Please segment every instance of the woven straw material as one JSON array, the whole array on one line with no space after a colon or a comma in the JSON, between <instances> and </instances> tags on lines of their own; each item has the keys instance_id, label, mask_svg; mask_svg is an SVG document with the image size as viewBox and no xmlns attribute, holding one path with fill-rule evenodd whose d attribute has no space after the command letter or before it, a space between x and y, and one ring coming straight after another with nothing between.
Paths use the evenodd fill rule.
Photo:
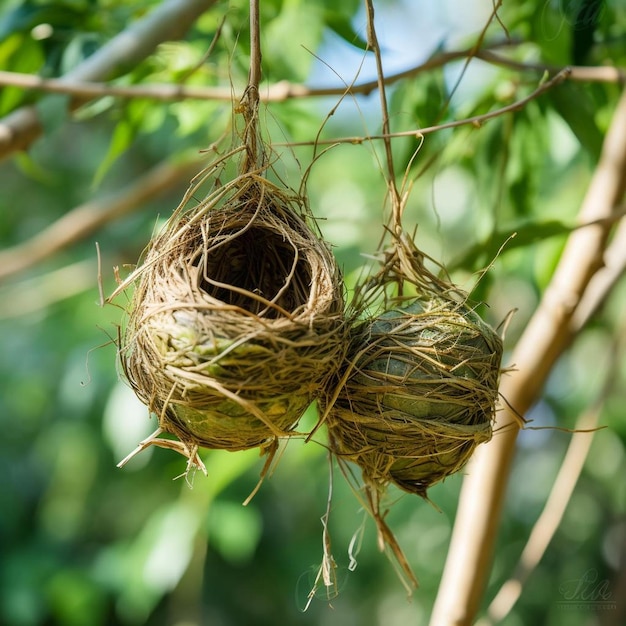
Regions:
<instances>
[{"instance_id":1,"label":"woven straw material","mask_svg":"<svg viewBox=\"0 0 626 626\"><path fill-rule=\"evenodd\" d=\"M161 430L175 435L189 450L194 446L239 450L267 444L279 437L294 435L299 418L338 369L346 349L342 279L330 249L309 223L303 198L276 186L258 173L248 171L223 186L216 186L203 202L189 210L181 206L149 246L142 264L133 277L135 288L120 349L123 372L137 395L158 417Z\"/></svg>"},{"instance_id":2,"label":"woven straw material","mask_svg":"<svg viewBox=\"0 0 626 626\"><path fill-rule=\"evenodd\" d=\"M331 448L339 458L356 462L361 467L366 484L381 490L390 482L405 490L425 497L429 487L462 468L477 445L490 439L497 400L502 344L500 337L459 297L462 292L432 275L423 265L423 258L416 248L404 240L388 258L384 270L369 283L367 289L379 296L384 293L385 300L382 313L357 322L353 327L351 343L341 383L328 415ZM361 300L355 307L365 310L365 303Z\"/></svg>"}]
</instances>

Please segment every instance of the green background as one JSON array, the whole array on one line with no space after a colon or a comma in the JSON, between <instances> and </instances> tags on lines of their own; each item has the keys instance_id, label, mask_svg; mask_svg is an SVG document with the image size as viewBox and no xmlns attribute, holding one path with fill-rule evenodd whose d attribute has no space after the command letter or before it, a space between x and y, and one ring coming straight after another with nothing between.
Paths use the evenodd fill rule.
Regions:
<instances>
[{"instance_id":1,"label":"green background","mask_svg":"<svg viewBox=\"0 0 626 626\"><path fill-rule=\"evenodd\" d=\"M427 623L441 577L463 476L455 475L428 492L434 505L390 488L388 521L421 583L410 602L387 556L377 550L375 530L338 467L332 468L323 445L291 440L249 506L241 506L256 484L264 461L257 452L202 451L209 475L173 480L183 472L185 460L170 450L148 449L120 470L115 465L156 427L119 376L114 342L125 304L100 306L96 240L102 254L102 287L105 295L115 290L114 266L125 277L158 225L177 205L189 181L183 178L167 192L0 282L0 620L9 625L254 625L395 626ZM397 173L414 181L404 218L419 247L447 265L453 278L477 300L486 319L496 326L515 308L505 341L505 364L552 274L592 174L621 89L617 83L567 81L514 113L498 116L481 127L467 126L428 134L414 160L418 140L408 137L393 139ZM19 246L79 205L121 191L157 163L187 159L231 130L231 103L190 98L174 102L103 97L67 113L68 96L6 86L0 89L0 121L21 107L34 103L45 127L42 138L0 162L0 242L4 260L19 253ZM536 426L573 428L579 415L600 397L603 413L585 467L554 539L504 625L617 624L624 607L603 612L563 605L567 587L587 574L609 584L613 599L624 593L626 543L625 362L613 352L623 346L626 285L620 281L603 307L555 366L542 395L527 418ZM296 189L312 161L307 189L311 208L343 269L349 290L379 243L388 214L382 145L367 141L324 148L275 146L286 182ZM270 0L261 4L264 84L286 81L341 88L376 78L371 53L364 52L365 13L359 1ZM63 75L159 4L146 0L12 0L0 8L0 69L52 78ZM507 2L485 32L482 46L500 46L510 59L526 64L626 66L626 8L621 1ZM496 110L528 95L538 86L542 73L473 61L465 72L463 59L394 82L389 88L392 132L417 129ZM249 58L246 2L216 2L179 41L160 44L148 58L109 77L114 85L173 84L244 87ZM448 51L475 46L492 10L491 2L387 2L375 2L384 62L390 75ZM520 435L483 610L513 570L557 474L571 435L558 429L528 430ZM377 92L339 101L339 96L292 98L262 106L265 141L280 144L349 136L364 137L381 132ZM329 599L322 588L303 612L322 557L322 522L332 478L333 491L330 529L338 582ZM349 547L353 538L361 542L356 569L350 567ZM204 56L222 21L221 33L210 55ZM302 426L315 423L315 407L311 407ZM478 282L476 273L493 261L490 271Z\"/></svg>"}]
</instances>

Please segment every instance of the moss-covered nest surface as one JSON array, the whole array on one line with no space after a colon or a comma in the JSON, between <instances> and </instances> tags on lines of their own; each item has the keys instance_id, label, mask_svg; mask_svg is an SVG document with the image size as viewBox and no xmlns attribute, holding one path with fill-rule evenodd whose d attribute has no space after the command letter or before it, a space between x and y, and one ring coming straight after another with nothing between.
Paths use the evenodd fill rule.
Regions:
<instances>
[{"instance_id":1,"label":"moss-covered nest surface","mask_svg":"<svg viewBox=\"0 0 626 626\"><path fill-rule=\"evenodd\" d=\"M477 445L490 439L498 394L502 341L496 332L478 316L461 290L426 269L424 256L406 236L401 236L385 256L381 271L368 281L357 294L353 307L360 319L353 326L350 347L343 373L327 412L331 447L338 458L356 462L362 470L366 483L380 490L390 483L425 497L428 488L464 466ZM377 301L379 310L374 314L368 313Z\"/></svg>"}]
</instances>

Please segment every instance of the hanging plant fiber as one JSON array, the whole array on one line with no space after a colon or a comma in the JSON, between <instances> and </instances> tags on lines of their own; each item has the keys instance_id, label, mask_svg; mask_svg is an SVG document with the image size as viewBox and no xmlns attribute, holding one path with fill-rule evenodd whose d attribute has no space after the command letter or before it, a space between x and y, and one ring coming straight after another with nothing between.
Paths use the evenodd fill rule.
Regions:
<instances>
[{"instance_id":1,"label":"hanging plant fiber","mask_svg":"<svg viewBox=\"0 0 626 626\"><path fill-rule=\"evenodd\" d=\"M200 447L236 450L252 448L292 434L301 416L338 368L345 351L343 284L331 250L309 223L304 199L288 189L279 188L258 170L245 172L221 187L217 182L211 193L195 207L187 208L184 202L150 244L140 267L132 276L135 289L120 347L122 370L137 395L158 418L160 431L176 436L191 460L190 452Z\"/></svg>"},{"instance_id":2,"label":"hanging plant fiber","mask_svg":"<svg viewBox=\"0 0 626 626\"><path fill-rule=\"evenodd\" d=\"M365 482L379 490L389 483L425 497L429 487L461 469L479 444L490 440L497 398L502 346L501 338L477 315L462 292L426 269L423 255L407 237L403 235L387 255L382 271L367 283L354 306L361 311L361 320L355 324L341 384L328 415L331 448L339 458L354 461L361 467ZM376 315L363 315L374 299L383 297L382 311Z\"/></svg>"}]
</instances>

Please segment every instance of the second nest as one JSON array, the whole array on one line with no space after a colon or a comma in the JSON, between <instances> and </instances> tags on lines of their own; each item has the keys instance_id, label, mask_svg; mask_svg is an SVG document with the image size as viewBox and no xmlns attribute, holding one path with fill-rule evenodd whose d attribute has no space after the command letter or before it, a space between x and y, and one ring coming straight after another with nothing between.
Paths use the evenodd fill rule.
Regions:
<instances>
[{"instance_id":1,"label":"second nest","mask_svg":"<svg viewBox=\"0 0 626 626\"><path fill-rule=\"evenodd\" d=\"M385 300L382 313L374 316L367 315L353 326L351 345L335 403L329 407L328 422L331 435L331 448L339 458L354 461L361 467L366 484L380 491L390 482L405 490L425 497L429 487L461 469L479 444L490 440L496 406L503 343L497 333L478 316L459 289L435 276L425 268L423 255L408 237L397 238L381 272L370 281L361 295L366 301L356 303L357 312L367 308L371 298L382 293Z\"/></svg>"}]
</instances>

